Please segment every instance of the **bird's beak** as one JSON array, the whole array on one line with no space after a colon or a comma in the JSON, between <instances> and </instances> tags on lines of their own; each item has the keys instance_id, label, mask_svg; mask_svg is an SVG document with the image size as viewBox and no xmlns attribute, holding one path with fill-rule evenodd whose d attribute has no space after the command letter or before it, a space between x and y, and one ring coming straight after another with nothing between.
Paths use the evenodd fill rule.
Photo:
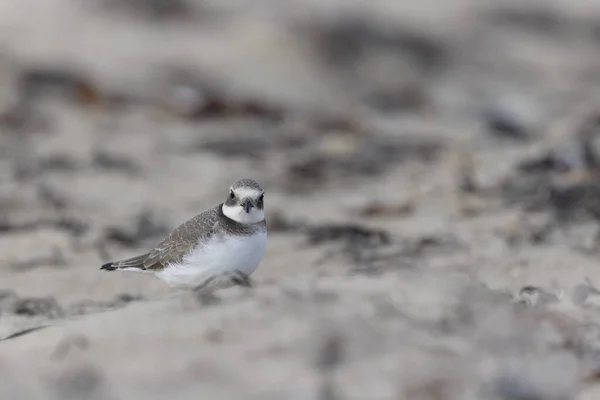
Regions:
<instances>
[{"instance_id":1,"label":"bird's beak","mask_svg":"<svg viewBox=\"0 0 600 400\"><path fill-rule=\"evenodd\" d=\"M241 204L241 205L246 212L248 214L253 206L253 205L252 201L249 199L245 199Z\"/></svg>"}]
</instances>

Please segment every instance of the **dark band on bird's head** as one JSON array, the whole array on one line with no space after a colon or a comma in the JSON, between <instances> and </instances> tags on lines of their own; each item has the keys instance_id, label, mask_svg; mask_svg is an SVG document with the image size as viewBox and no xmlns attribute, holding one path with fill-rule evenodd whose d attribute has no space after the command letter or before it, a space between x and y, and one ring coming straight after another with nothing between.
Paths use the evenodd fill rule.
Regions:
<instances>
[{"instance_id":1,"label":"dark band on bird's head","mask_svg":"<svg viewBox=\"0 0 600 400\"><path fill-rule=\"evenodd\" d=\"M228 195L226 200L225 200L224 204L228 206L235 206L238 201L239 200L231 188L230 191Z\"/></svg>"}]
</instances>

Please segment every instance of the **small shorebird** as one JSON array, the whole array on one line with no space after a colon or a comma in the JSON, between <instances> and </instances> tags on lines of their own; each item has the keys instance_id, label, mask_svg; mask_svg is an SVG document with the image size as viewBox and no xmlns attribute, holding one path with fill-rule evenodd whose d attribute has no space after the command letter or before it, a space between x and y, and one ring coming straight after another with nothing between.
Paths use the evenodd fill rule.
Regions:
<instances>
[{"instance_id":1,"label":"small shorebird","mask_svg":"<svg viewBox=\"0 0 600 400\"><path fill-rule=\"evenodd\" d=\"M266 250L267 230L264 214L264 190L252 179L241 179L233 184L230 188L225 202L207 210L184 223L174 230L150 252L131 258L102 265L101 270L112 271L132 271L152 274L173 287L188 288L200 293L226 288L236 285L251 286L249 278L259 265Z\"/></svg>"}]
</instances>

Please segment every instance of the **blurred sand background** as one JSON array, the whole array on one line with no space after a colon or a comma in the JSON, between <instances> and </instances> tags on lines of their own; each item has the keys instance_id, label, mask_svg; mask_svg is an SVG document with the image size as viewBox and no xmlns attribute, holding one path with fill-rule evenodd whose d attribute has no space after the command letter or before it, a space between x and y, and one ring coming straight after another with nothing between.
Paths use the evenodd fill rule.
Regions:
<instances>
[{"instance_id":1,"label":"blurred sand background","mask_svg":"<svg viewBox=\"0 0 600 400\"><path fill-rule=\"evenodd\" d=\"M600 43L600 9L596 1L350 0L47 0L33 3L3 0L0 11L0 399L416 399L588 400L600 397L600 263ZM214 304L198 304L148 275L99 272L101 263L145 252L181 222L224 199L230 184L243 176L255 179L265 188L269 245L251 291L237 288L221 292Z\"/></svg>"}]
</instances>

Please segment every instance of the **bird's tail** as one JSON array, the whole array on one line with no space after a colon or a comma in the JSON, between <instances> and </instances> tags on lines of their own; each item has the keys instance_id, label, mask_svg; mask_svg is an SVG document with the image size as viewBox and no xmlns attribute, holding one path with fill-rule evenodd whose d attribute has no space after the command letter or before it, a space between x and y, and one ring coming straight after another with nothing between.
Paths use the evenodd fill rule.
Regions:
<instances>
[{"instance_id":1,"label":"bird's tail","mask_svg":"<svg viewBox=\"0 0 600 400\"><path fill-rule=\"evenodd\" d=\"M138 270L143 271L147 269L144 266L144 261L148 258L149 254L142 255L119 261L106 263L101 266L100 270L112 271L119 270Z\"/></svg>"},{"instance_id":2,"label":"bird's tail","mask_svg":"<svg viewBox=\"0 0 600 400\"><path fill-rule=\"evenodd\" d=\"M113 265L115 264L112 262L108 262L110 263L103 264L100 269L101 270L113 271L119 268Z\"/></svg>"}]
</instances>

